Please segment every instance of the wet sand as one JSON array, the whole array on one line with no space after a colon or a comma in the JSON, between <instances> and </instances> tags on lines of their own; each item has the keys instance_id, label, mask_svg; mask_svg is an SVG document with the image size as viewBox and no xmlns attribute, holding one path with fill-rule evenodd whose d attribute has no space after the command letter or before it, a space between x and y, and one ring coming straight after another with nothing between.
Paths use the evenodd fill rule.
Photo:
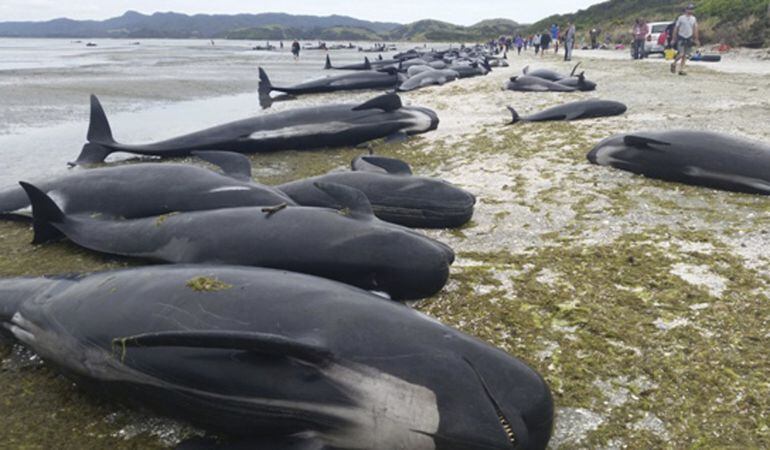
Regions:
<instances>
[{"instance_id":1,"label":"wet sand","mask_svg":"<svg viewBox=\"0 0 770 450\"><path fill-rule=\"evenodd\" d=\"M490 75L402 95L406 103L435 108L442 121L438 131L402 144L373 144L375 152L407 159L417 174L443 177L474 192L480 200L473 221L463 229L429 232L454 247L458 255L449 284L441 294L415 305L428 314L502 348L534 366L551 385L558 411L552 448L770 447L770 397L768 345L770 341L770 199L661 182L588 163L584 156L599 140L619 132L681 128L717 131L770 142L770 75L753 67L758 61L738 58L723 72L718 65L692 65L688 77L673 76L662 62L630 60L615 52L578 52L575 59L598 86L596 93L517 93L500 90L505 80L528 64L568 72L572 66L555 57L510 56L511 67L497 69ZM0 71L0 93L10 107L0 110L0 153L6 161L0 184L66 171L64 163L78 154L87 126L87 94L100 94L118 139L128 142L150 141L260 112L255 97L257 56L241 49L167 48L161 45L130 56L125 50L109 52L103 58L128 64ZM123 408L81 392L17 346L0 344L0 395L9 411L0 430L0 440L15 446L145 448L170 446L195 429ZM42 246L28 245L31 235L26 225L0 223L0 275L38 275L127 266L131 261L94 254L65 243ZM256 179L269 184L344 168L361 148L306 153L288 152L252 156ZM588 98L620 100L630 107L626 116L569 123L525 123L507 127L509 104L525 115L563 102ZM307 52L299 66L283 55L265 65L274 80L297 81L321 70L323 54ZM372 93L317 95L273 106L274 112L320 102L366 100ZM363 56L351 51L339 57L341 62L357 62ZM170 59L159 65L159 54Z\"/></svg>"}]
</instances>

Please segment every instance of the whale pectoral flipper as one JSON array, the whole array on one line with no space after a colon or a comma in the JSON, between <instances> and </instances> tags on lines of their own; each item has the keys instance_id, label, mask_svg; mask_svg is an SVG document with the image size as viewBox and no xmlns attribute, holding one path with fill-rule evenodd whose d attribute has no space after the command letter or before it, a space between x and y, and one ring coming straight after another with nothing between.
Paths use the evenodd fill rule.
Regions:
<instances>
[{"instance_id":1,"label":"whale pectoral flipper","mask_svg":"<svg viewBox=\"0 0 770 450\"><path fill-rule=\"evenodd\" d=\"M380 109L386 112L391 112L400 109L403 105L400 98L397 94L385 94L374 98L360 105L353 108L353 111L359 111L371 109Z\"/></svg>"},{"instance_id":2,"label":"whale pectoral flipper","mask_svg":"<svg viewBox=\"0 0 770 450\"><path fill-rule=\"evenodd\" d=\"M251 163L248 158L242 154L233 152L221 151L193 151L191 154L205 161L217 166L229 177L242 181L252 181Z\"/></svg>"},{"instance_id":3,"label":"whale pectoral flipper","mask_svg":"<svg viewBox=\"0 0 770 450\"><path fill-rule=\"evenodd\" d=\"M314 186L335 200L348 215L354 219L369 220L374 218L374 215L371 204L365 194L360 190L347 186L335 183L315 182Z\"/></svg>"},{"instance_id":4,"label":"whale pectoral flipper","mask_svg":"<svg viewBox=\"0 0 770 450\"><path fill-rule=\"evenodd\" d=\"M385 137L384 140L387 143L402 143L407 141L409 136L405 133L400 131L391 134Z\"/></svg>"},{"instance_id":5,"label":"whale pectoral flipper","mask_svg":"<svg viewBox=\"0 0 770 450\"><path fill-rule=\"evenodd\" d=\"M640 149L652 149L651 144L657 145L668 146L670 145L670 143L649 138L641 136L632 135L628 135L623 138L624 144L633 147Z\"/></svg>"},{"instance_id":6,"label":"whale pectoral flipper","mask_svg":"<svg viewBox=\"0 0 770 450\"><path fill-rule=\"evenodd\" d=\"M325 365L333 359L333 354L329 349L313 343L308 343L274 334L253 332L214 331L176 331L149 333L113 339L113 349L123 355L127 348L136 347L177 347L237 350L251 352L263 355L292 358L316 365Z\"/></svg>"},{"instance_id":7,"label":"whale pectoral flipper","mask_svg":"<svg viewBox=\"0 0 770 450\"><path fill-rule=\"evenodd\" d=\"M383 169L387 174L411 175L412 171L408 163L398 159L369 155L356 157L352 162L351 167L353 171L381 171L377 169Z\"/></svg>"},{"instance_id":8,"label":"whale pectoral flipper","mask_svg":"<svg viewBox=\"0 0 770 450\"><path fill-rule=\"evenodd\" d=\"M32 205L34 237L32 243L37 244L58 240L65 235L51 224L53 223L64 223L66 216L50 197L36 187L26 182L20 182L20 184L27 194Z\"/></svg>"}]
</instances>

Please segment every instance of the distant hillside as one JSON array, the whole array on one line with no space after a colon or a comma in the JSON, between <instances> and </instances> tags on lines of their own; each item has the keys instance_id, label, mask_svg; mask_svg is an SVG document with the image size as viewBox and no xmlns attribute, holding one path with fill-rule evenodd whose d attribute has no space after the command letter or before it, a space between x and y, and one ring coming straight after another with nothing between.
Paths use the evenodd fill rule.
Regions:
<instances>
[{"instance_id":1,"label":"distant hillside","mask_svg":"<svg viewBox=\"0 0 770 450\"><path fill-rule=\"evenodd\" d=\"M276 25L269 25L260 27L241 29L229 32L224 36L228 39L269 40L282 40L301 39L331 41L378 41L383 39L382 35L366 28L337 26L326 28L301 29Z\"/></svg>"},{"instance_id":2,"label":"distant hillside","mask_svg":"<svg viewBox=\"0 0 770 450\"><path fill-rule=\"evenodd\" d=\"M387 33L400 25L393 23L366 21L344 16L333 15L324 17L312 16L300 16L278 13L224 15L188 15L170 12L147 15L128 10L124 15L102 21L59 19L43 22L0 22L0 36L13 37L48 37L93 38L102 37L125 38L159 37L172 38L217 38L224 37L235 30L254 29L263 30L267 27L281 27L285 30L300 30L304 33L318 32L319 30L334 29L339 27L370 30L375 33Z\"/></svg>"},{"instance_id":3,"label":"distant hillside","mask_svg":"<svg viewBox=\"0 0 770 450\"><path fill-rule=\"evenodd\" d=\"M571 20L575 21L579 34L585 34L590 29L595 27L612 34L615 41L620 42L630 39L630 30L636 17L642 17L649 22L658 21L673 21L690 1L650 0L610 0L570 14L550 16L527 27L527 33L534 33L549 28L552 23L556 23L563 27ZM702 40L706 42L725 42L732 45L753 46L770 45L770 37L767 33L769 22L770 0L700 0L697 4L695 14L699 21Z\"/></svg>"},{"instance_id":4,"label":"distant hillside","mask_svg":"<svg viewBox=\"0 0 770 450\"><path fill-rule=\"evenodd\" d=\"M480 42L494 39L502 35L511 35L523 27L517 23L507 19L489 19L469 27L465 27L435 20L424 20L401 26L387 34L390 40L417 41L440 41L463 42Z\"/></svg>"}]
</instances>

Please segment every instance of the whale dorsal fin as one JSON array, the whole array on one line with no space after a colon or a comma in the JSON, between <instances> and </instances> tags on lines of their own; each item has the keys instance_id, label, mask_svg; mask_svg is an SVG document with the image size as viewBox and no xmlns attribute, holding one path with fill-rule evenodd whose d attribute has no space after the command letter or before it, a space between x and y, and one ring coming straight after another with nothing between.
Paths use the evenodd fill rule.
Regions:
<instances>
[{"instance_id":1,"label":"whale dorsal fin","mask_svg":"<svg viewBox=\"0 0 770 450\"><path fill-rule=\"evenodd\" d=\"M374 216L370 202L364 193L357 189L347 186L335 183L315 182L314 186L336 201L343 213L355 219L364 220L372 220Z\"/></svg>"},{"instance_id":2,"label":"whale dorsal fin","mask_svg":"<svg viewBox=\"0 0 770 450\"><path fill-rule=\"evenodd\" d=\"M399 96L391 93L392 94L385 94L374 98L353 108L354 111L359 111L371 109L380 109L386 112L391 112L400 109L403 105Z\"/></svg>"},{"instance_id":3,"label":"whale dorsal fin","mask_svg":"<svg viewBox=\"0 0 770 450\"><path fill-rule=\"evenodd\" d=\"M279 335L266 333L211 330L212 331L195 330L193 331L174 331L149 333L113 339L113 351L120 351L121 356L125 356L126 349L130 347L178 347L240 350L265 355L293 358L315 364L326 364L334 357L330 350L317 344L309 343Z\"/></svg>"},{"instance_id":4,"label":"whale dorsal fin","mask_svg":"<svg viewBox=\"0 0 770 450\"><path fill-rule=\"evenodd\" d=\"M527 73L528 75L529 69L529 65L525 66L522 70L522 73L526 75Z\"/></svg>"},{"instance_id":5,"label":"whale dorsal fin","mask_svg":"<svg viewBox=\"0 0 770 450\"><path fill-rule=\"evenodd\" d=\"M628 146L640 149L649 149L651 144L658 145L669 146L670 143L646 137L642 136L632 135L628 135L624 137L624 144Z\"/></svg>"},{"instance_id":6,"label":"whale dorsal fin","mask_svg":"<svg viewBox=\"0 0 770 450\"><path fill-rule=\"evenodd\" d=\"M412 173L411 169L408 163L398 159L384 157L380 156L363 155L356 158L352 161L351 166L353 171L377 172L383 172L396 175L411 175Z\"/></svg>"},{"instance_id":7,"label":"whale dorsal fin","mask_svg":"<svg viewBox=\"0 0 770 450\"><path fill-rule=\"evenodd\" d=\"M205 161L217 166L223 171L225 175L240 181L252 181L251 163L247 157L239 153L223 151L193 151L191 154Z\"/></svg>"}]
</instances>

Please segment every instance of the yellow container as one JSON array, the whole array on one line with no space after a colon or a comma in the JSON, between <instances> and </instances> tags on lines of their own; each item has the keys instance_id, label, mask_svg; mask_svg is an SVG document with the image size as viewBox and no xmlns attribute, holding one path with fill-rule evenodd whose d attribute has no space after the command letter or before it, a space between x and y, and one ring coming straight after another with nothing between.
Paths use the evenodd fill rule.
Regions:
<instances>
[{"instance_id":1,"label":"yellow container","mask_svg":"<svg viewBox=\"0 0 770 450\"><path fill-rule=\"evenodd\" d=\"M675 57L677 52L676 51L676 50L668 48L670 49L664 49L664 54L665 60L673 60Z\"/></svg>"}]
</instances>

